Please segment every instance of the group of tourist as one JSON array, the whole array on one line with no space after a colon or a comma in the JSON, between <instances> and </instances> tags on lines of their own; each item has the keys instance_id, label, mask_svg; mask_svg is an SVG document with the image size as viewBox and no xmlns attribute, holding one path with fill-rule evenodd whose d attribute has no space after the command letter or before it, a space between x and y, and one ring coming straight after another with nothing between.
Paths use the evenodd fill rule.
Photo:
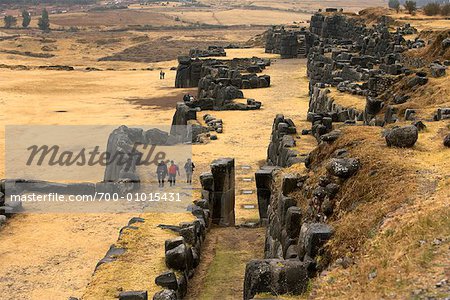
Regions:
<instances>
[{"instance_id":1,"label":"group of tourist","mask_svg":"<svg viewBox=\"0 0 450 300\"><path fill-rule=\"evenodd\" d=\"M168 181L171 186L175 186L176 182L176 177L181 175L178 165L172 160L170 161L170 165L166 164L165 160L162 160L158 163L156 171L159 187L164 187L166 177L168 177ZM186 163L184 164L184 168L186 176L186 182L191 185L192 181L192 176L195 166L191 159L187 159Z\"/></svg>"}]
</instances>

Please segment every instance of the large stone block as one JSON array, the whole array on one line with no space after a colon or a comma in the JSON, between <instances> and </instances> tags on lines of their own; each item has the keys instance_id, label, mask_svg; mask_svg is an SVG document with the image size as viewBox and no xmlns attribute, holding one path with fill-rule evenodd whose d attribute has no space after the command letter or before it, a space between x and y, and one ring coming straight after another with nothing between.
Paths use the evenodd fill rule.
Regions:
<instances>
[{"instance_id":1,"label":"large stone block","mask_svg":"<svg viewBox=\"0 0 450 300\"><path fill-rule=\"evenodd\" d=\"M270 293L274 295L287 294L299 295L306 290L308 283L308 278L306 266L305 264L297 260L264 259L266 260L253 260L247 263L244 282L244 292L243 299L245 300L252 299L256 294L263 293Z\"/></svg>"},{"instance_id":2,"label":"large stone block","mask_svg":"<svg viewBox=\"0 0 450 300\"><path fill-rule=\"evenodd\" d=\"M214 189L212 203L212 222L222 226L235 226L235 173L234 158L222 158L213 161L211 164L211 171L214 182Z\"/></svg>"},{"instance_id":3,"label":"large stone block","mask_svg":"<svg viewBox=\"0 0 450 300\"><path fill-rule=\"evenodd\" d=\"M320 248L331 238L333 232L332 228L328 225L323 223L310 223L308 224L304 223L301 228L297 247L299 259L304 259L305 255L311 258L315 258L319 252Z\"/></svg>"}]
</instances>

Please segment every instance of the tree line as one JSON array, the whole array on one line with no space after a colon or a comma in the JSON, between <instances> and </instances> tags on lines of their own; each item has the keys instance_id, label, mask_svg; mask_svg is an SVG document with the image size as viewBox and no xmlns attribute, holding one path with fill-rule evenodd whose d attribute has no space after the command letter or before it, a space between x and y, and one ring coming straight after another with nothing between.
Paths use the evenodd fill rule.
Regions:
<instances>
[{"instance_id":1,"label":"tree line","mask_svg":"<svg viewBox=\"0 0 450 300\"><path fill-rule=\"evenodd\" d=\"M430 2L423 6L422 9L425 14L429 16L437 15L439 14L445 16L450 16L450 3L443 3L441 4L437 2ZM403 5L405 9L409 14L414 15L417 10L417 5L416 1L410 0L406 0ZM400 0L389 0L388 4L389 8L394 9L398 12L400 11Z\"/></svg>"},{"instance_id":2,"label":"tree line","mask_svg":"<svg viewBox=\"0 0 450 300\"><path fill-rule=\"evenodd\" d=\"M38 26L42 31L47 32L50 30L50 26L49 15L46 9L44 8L42 12L41 16L38 20ZM17 18L13 16L7 14L4 18L4 27L7 28L12 28L17 26ZM31 15L27 10L23 10L22 13L22 27L24 28L28 28L31 22Z\"/></svg>"}]
</instances>

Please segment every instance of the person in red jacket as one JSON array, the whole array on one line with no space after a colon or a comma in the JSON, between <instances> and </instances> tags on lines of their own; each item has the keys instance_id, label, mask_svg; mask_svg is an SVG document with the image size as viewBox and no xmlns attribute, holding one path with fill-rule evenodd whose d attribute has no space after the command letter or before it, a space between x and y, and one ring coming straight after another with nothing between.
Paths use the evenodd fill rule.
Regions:
<instances>
[{"instance_id":1,"label":"person in red jacket","mask_svg":"<svg viewBox=\"0 0 450 300\"><path fill-rule=\"evenodd\" d=\"M168 176L169 174L168 180L170 184L170 186L174 186L176 182L176 178L177 174L180 175L179 168L174 162L175 161L171 160L170 165L168 171Z\"/></svg>"}]
</instances>

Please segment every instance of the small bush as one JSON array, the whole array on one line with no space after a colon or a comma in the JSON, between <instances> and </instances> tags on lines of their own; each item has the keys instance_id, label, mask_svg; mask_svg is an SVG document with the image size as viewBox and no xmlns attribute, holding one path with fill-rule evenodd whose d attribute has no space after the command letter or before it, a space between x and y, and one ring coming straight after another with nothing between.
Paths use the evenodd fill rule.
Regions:
<instances>
[{"instance_id":1,"label":"small bush","mask_svg":"<svg viewBox=\"0 0 450 300\"><path fill-rule=\"evenodd\" d=\"M400 8L400 4L399 0L389 0L388 5L389 8L394 9L398 12L399 12Z\"/></svg>"},{"instance_id":2,"label":"small bush","mask_svg":"<svg viewBox=\"0 0 450 300\"><path fill-rule=\"evenodd\" d=\"M437 15L440 13L441 9L440 5L438 3L434 3L433 2L426 4L423 8L424 13L428 16L432 16Z\"/></svg>"},{"instance_id":3,"label":"small bush","mask_svg":"<svg viewBox=\"0 0 450 300\"><path fill-rule=\"evenodd\" d=\"M415 1L407 0L404 5L405 9L409 12L408 13L412 15L415 14L415 13L417 9L416 3Z\"/></svg>"}]
</instances>

